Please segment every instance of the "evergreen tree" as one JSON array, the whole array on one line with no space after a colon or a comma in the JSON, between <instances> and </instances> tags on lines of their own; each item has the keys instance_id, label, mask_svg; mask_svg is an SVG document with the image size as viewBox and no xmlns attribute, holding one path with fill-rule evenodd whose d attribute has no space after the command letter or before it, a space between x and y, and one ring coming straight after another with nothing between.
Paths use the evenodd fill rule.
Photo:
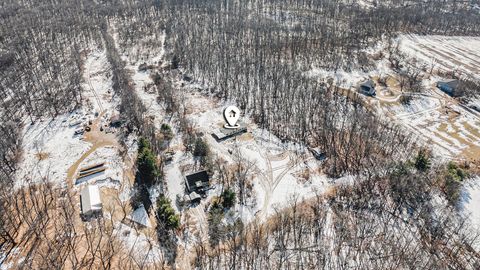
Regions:
<instances>
[{"instance_id":1,"label":"evergreen tree","mask_svg":"<svg viewBox=\"0 0 480 270\"><path fill-rule=\"evenodd\" d=\"M427 171L430 167L430 162L429 157L426 151L426 150L423 149L419 151L415 159L414 165L417 170L422 171Z\"/></svg>"},{"instance_id":2,"label":"evergreen tree","mask_svg":"<svg viewBox=\"0 0 480 270\"><path fill-rule=\"evenodd\" d=\"M138 145L139 145L139 148L137 160L137 169L136 180L138 184L144 184L150 186L154 184L157 177L161 174L157 165L157 160L155 156L150 148L150 142L144 138L140 138Z\"/></svg>"},{"instance_id":3,"label":"evergreen tree","mask_svg":"<svg viewBox=\"0 0 480 270\"><path fill-rule=\"evenodd\" d=\"M180 219L178 215L175 212L172 206L171 207L171 202L168 198L163 195L160 195L157 201L157 218L159 222L165 225L165 228L171 230L179 228L180 224Z\"/></svg>"}]
</instances>

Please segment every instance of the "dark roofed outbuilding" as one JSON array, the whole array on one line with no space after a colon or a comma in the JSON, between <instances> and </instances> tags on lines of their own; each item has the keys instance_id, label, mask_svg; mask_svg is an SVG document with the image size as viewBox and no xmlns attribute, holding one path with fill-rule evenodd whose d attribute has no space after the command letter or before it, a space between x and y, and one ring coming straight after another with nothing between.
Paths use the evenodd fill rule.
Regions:
<instances>
[{"instance_id":1,"label":"dark roofed outbuilding","mask_svg":"<svg viewBox=\"0 0 480 270\"><path fill-rule=\"evenodd\" d=\"M459 81L457 80L446 80L448 81L443 81L437 82L437 88L451 96L455 96L456 92L457 89L459 85Z\"/></svg>"},{"instance_id":2,"label":"dark roofed outbuilding","mask_svg":"<svg viewBox=\"0 0 480 270\"><path fill-rule=\"evenodd\" d=\"M368 80L360 84L359 88L359 92L366 95L371 96L376 96L375 84L372 80Z\"/></svg>"}]
</instances>

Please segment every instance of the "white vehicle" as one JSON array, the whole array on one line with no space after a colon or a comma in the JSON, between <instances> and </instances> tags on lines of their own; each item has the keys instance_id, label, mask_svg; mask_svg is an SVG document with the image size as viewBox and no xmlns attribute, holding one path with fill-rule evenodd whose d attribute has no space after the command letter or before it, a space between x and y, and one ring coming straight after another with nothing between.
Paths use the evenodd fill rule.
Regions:
<instances>
[{"instance_id":1,"label":"white vehicle","mask_svg":"<svg viewBox=\"0 0 480 270\"><path fill-rule=\"evenodd\" d=\"M75 130L74 135L81 135L85 133L83 132L85 132L83 128L82 128Z\"/></svg>"},{"instance_id":2,"label":"white vehicle","mask_svg":"<svg viewBox=\"0 0 480 270\"><path fill-rule=\"evenodd\" d=\"M69 126L72 127L76 126L82 123L82 121L80 120L73 119L75 120L70 121Z\"/></svg>"}]
</instances>

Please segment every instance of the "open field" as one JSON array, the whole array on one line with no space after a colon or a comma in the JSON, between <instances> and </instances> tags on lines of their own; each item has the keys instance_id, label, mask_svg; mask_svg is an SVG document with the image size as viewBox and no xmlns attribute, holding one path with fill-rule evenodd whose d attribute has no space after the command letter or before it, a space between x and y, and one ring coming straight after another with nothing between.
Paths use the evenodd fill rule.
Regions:
<instances>
[{"instance_id":1,"label":"open field","mask_svg":"<svg viewBox=\"0 0 480 270\"><path fill-rule=\"evenodd\" d=\"M432 94L420 95L415 95L409 105L395 104L382 104L381 109L386 116L390 117L405 127L411 132L423 140L425 145L431 145L435 153L445 158L478 160L480 155L480 117L476 114L466 109L460 105L454 100L438 90L433 88L428 91Z\"/></svg>"},{"instance_id":2,"label":"open field","mask_svg":"<svg viewBox=\"0 0 480 270\"><path fill-rule=\"evenodd\" d=\"M462 37L432 36L406 35L400 37L400 49L412 57L417 59L430 68L432 67L440 69L445 72L458 72L466 74L480 79L480 52L478 48L480 48L480 37Z\"/></svg>"}]
</instances>

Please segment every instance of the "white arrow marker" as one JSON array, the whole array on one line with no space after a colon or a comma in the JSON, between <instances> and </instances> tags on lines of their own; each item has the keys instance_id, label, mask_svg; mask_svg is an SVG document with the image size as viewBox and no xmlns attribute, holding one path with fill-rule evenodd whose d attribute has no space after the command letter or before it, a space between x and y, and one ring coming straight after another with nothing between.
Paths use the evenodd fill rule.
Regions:
<instances>
[{"instance_id":1,"label":"white arrow marker","mask_svg":"<svg viewBox=\"0 0 480 270\"><path fill-rule=\"evenodd\" d=\"M240 117L240 110L235 106L228 106L224 111L224 117L229 127L236 127L235 125L239 119Z\"/></svg>"}]
</instances>

